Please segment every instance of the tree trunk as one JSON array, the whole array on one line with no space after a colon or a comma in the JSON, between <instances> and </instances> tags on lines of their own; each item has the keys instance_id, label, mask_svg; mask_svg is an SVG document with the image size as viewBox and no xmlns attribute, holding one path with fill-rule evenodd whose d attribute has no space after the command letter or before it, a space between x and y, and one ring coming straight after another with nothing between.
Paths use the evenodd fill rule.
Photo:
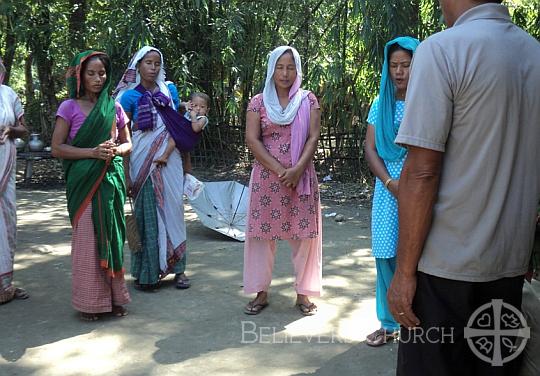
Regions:
<instances>
[{"instance_id":1,"label":"tree trunk","mask_svg":"<svg viewBox=\"0 0 540 376\"><path fill-rule=\"evenodd\" d=\"M25 60L25 70L24 68L25 76L25 89L26 99L27 103L31 103L35 100L34 89L33 79L32 74L32 68L33 58L32 53L29 53Z\"/></svg>"},{"instance_id":2,"label":"tree trunk","mask_svg":"<svg viewBox=\"0 0 540 376\"><path fill-rule=\"evenodd\" d=\"M70 35L70 44L71 48L75 51L81 51L85 49L85 42L84 35L85 37L86 19L86 0L69 0L71 12L69 18L69 25L68 27Z\"/></svg>"},{"instance_id":3,"label":"tree trunk","mask_svg":"<svg viewBox=\"0 0 540 376\"><path fill-rule=\"evenodd\" d=\"M5 54L3 58L3 63L6 69L4 80L4 84L7 85L9 84L10 75L12 67L16 49L17 41L14 29L15 20L13 14L7 18L6 46L6 50Z\"/></svg>"},{"instance_id":4,"label":"tree trunk","mask_svg":"<svg viewBox=\"0 0 540 376\"><path fill-rule=\"evenodd\" d=\"M209 75L209 82L208 87L209 89L208 94L210 98L214 98L214 91L213 84L215 73L213 68L215 63L214 60L219 56L214 56L212 43L214 38L214 28L215 20L216 16L214 6L215 8L214 2L210 1L208 4L208 13L207 40L206 44L208 57L208 61L211 62L211 66L208 67Z\"/></svg>"},{"instance_id":5,"label":"tree trunk","mask_svg":"<svg viewBox=\"0 0 540 376\"><path fill-rule=\"evenodd\" d=\"M58 102L55 95L55 87L52 72L52 63L45 53L42 50L41 53L36 53L36 59L42 97L45 105L43 110L42 117L41 132L46 140L52 132L54 121L54 114L58 106Z\"/></svg>"},{"instance_id":6,"label":"tree trunk","mask_svg":"<svg viewBox=\"0 0 540 376\"><path fill-rule=\"evenodd\" d=\"M55 86L52 71L53 63L50 57L49 50L51 44L52 34L50 19L50 12L46 1L40 1L37 11L37 14L33 17L35 26L29 40L32 48L33 56L36 62L38 76L40 83L40 89L43 107L40 126L42 135L45 139L49 138L52 131L55 117L54 114L58 106L58 102L55 95Z\"/></svg>"}]
</instances>

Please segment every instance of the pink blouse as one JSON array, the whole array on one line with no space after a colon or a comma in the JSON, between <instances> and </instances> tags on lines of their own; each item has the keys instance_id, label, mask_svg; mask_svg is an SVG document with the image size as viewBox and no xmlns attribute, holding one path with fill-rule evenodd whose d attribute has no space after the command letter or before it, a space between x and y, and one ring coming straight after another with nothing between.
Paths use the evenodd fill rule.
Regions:
<instances>
[{"instance_id":1,"label":"pink blouse","mask_svg":"<svg viewBox=\"0 0 540 376\"><path fill-rule=\"evenodd\" d=\"M86 119L87 115L84 114L76 99L68 99L61 103L57 111L56 117L60 117L66 121L70 128L67 142L70 143L75 137L78 131ZM123 109L119 103L115 103L116 111L116 125L117 129L121 129L125 127L129 120Z\"/></svg>"}]
</instances>

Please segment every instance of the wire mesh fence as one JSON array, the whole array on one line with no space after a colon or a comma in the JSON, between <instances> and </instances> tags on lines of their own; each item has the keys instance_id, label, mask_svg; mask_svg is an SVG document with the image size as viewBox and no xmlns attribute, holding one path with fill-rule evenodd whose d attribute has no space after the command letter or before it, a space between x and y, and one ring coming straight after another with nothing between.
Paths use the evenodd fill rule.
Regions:
<instances>
[{"instance_id":1,"label":"wire mesh fence","mask_svg":"<svg viewBox=\"0 0 540 376\"><path fill-rule=\"evenodd\" d=\"M329 127L324 127L321 133L317 150L314 160L317 172L320 178L329 177L333 180L348 182L358 182L365 183L372 178L364 158L363 147L365 128L363 124L358 123L349 131L337 131ZM221 125L212 128L205 133L200 143L192 155L192 163L196 169L200 170L205 168L229 171L233 175L249 172L253 158L245 142L245 126L225 126Z\"/></svg>"}]
</instances>

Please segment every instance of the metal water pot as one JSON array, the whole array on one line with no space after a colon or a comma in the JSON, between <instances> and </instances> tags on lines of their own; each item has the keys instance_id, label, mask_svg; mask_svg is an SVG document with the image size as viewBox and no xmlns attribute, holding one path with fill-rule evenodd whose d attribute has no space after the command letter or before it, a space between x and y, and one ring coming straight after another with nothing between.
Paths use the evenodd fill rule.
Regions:
<instances>
[{"instance_id":1,"label":"metal water pot","mask_svg":"<svg viewBox=\"0 0 540 376\"><path fill-rule=\"evenodd\" d=\"M42 151L44 147L44 143L40 138L40 134L38 133L32 133L28 142L28 146L30 151L35 152Z\"/></svg>"},{"instance_id":2,"label":"metal water pot","mask_svg":"<svg viewBox=\"0 0 540 376\"><path fill-rule=\"evenodd\" d=\"M19 138L15 138L13 141L17 151L23 151L26 144L26 143L23 139Z\"/></svg>"}]
</instances>

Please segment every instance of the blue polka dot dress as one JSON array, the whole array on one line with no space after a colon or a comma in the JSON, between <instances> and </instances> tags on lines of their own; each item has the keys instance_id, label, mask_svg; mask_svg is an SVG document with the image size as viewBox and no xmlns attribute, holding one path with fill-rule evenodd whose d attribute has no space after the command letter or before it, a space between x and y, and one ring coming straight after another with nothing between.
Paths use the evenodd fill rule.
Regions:
<instances>
[{"instance_id":1,"label":"blue polka dot dress","mask_svg":"<svg viewBox=\"0 0 540 376\"><path fill-rule=\"evenodd\" d=\"M376 178L375 188L373 197L371 229L372 235L372 253L375 258L381 258L388 259L396 256L398 237L398 214L397 201L391 193L384 186L383 182ZM396 161L389 161L383 160L389 174L392 179L399 179L406 155ZM373 103L370 109L367 121L372 127L376 122L379 106L378 97ZM394 121L400 123L403 118L405 103L404 101L396 101L396 108Z\"/></svg>"}]
</instances>

